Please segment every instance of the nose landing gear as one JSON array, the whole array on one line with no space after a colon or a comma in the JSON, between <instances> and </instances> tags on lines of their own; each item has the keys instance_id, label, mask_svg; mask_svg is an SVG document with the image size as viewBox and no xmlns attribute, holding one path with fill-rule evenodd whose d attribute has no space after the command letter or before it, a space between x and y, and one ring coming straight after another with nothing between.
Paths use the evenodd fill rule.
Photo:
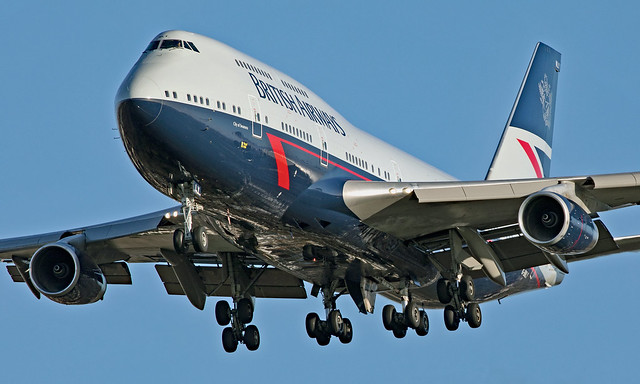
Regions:
<instances>
[{"instance_id":1,"label":"nose landing gear","mask_svg":"<svg viewBox=\"0 0 640 384\"><path fill-rule=\"evenodd\" d=\"M208 238L205 226L193 226L193 213L203 209L203 207L195 202L195 196L201 196L201 186L195 181L187 183L182 183L177 186L180 192L182 206L182 210L184 218L184 228L175 229L173 236L173 243L176 253L181 254L185 254L189 249L190 245L193 245L195 252L200 253L207 252L208 248Z\"/></svg>"}]
</instances>

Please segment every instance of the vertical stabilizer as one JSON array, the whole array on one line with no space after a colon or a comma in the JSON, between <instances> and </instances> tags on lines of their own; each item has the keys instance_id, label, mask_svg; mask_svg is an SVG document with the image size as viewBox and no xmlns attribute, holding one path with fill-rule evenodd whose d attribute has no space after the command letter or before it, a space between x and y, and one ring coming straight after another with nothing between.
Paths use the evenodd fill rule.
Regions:
<instances>
[{"instance_id":1,"label":"vertical stabilizer","mask_svg":"<svg viewBox=\"0 0 640 384\"><path fill-rule=\"evenodd\" d=\"M536 46L501 139L486 177L487 180L498 180L548 177L551 163L553 130L558 74L560 70L560 53L548 46L539 42Z\"/></svg>"}]
</instances>

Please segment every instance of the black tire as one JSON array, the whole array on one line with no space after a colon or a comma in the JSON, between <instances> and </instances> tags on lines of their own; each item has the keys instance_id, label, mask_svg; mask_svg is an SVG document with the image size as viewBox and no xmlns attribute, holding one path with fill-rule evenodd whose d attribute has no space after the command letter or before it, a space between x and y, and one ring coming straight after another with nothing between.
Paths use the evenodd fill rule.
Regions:
<instances>
[{"instance_id":1,"label":"black tire","mask_svg":"<svg viewBox=\"0 0 640 384\"><path fill-rule=\"evenodd\" d=\"M340 342L344 344L348 344L352 341L353 335L353 330L352 325L349 319L347 318L343 318L343 322L344 332L339 337Z\"/></svg>"},{"instance_id":2,"label":"black tire","mask_svg":"<svg viewBox=\"0 0 640 384\"><path fill-rule=\"evenodd\" d=\"M183 229L177 229L174 231L173 238L173 243L176 253L181 254L185 254L188 250L188 244L185 244L184 237L185 239L185 234Z\"/></svg>"},{"instance_id":3,"label":"black tire","mask_svg":"<svg viewBox=\"0 0 640 384\"><path fill-rule=\"evenodd\" d=\"M475 299L475 288L473 280L470 276L463 276L460 282L459 289L460 287L460 294L463 301L471 301Z\"/></svg>"},{"instance_id":4,"label":"black tire","mask_svg":"<svg viewBox=\"0 0 640 384\"><path fill-rule=\"evenodd\" d=\"M328 323L329 321L329 328L332 335L336 336L340 336L343 332L344 324L343 319L339 310L332 310L329 314Z\"/></svg>"},{"instance_id":5,"label":"black tire","mask_svg":"<svg viewBox=\"0 0 640 384\"><path fill-rule=\"evenodd\" d=\"M427 314L423 309L421 312L420 310L420 324L415 329L417 335L420 336L425 336L428 334L429 330L429 322Z\"/></svg>"},{"instance_id":6,"label":"black tire","mask_svg":"<svg viewBox=\"0 0 640 384\"><path fill-rule=\"evenodd\" d=\"M216 303L215 310L215 315L217 323L222 326L227 326L231 321L231 309L229 304L227 301L221 300Z\"/></svg>"},{"instance_id":7,"label":"black tire","mask_svg":"<svg viewBox=\"0 0 640 384\"><path fill-rule=\"evenodd\" d=\"M450 331L454 331L458 329L460 320L457 313L452 305L447 305L444 310L444 320L446 328Z\"/></svg>"},{"instance_id":8,"label":"black tire","mask_svg":"<svg viewBox=\"0 0 640 384\"><path fill-rule=\"evenodd\" d=\"M232 353L236 351L238 345L238 341L235 336L232 327L228 327L223 329L222 336L222 342L224 350L229 353Z\"/></svg>"},{"instance_id":9,"label":"black tire","mask_svg":"<svg viewBox=\"0 0 640 384\"><path fill-rule=\"evenodd\" d=\"M396 310L394 306L392 305L384 305L382 313L382 317L383 325L386 330L391 331L394 329L394 325L396 314Z\"/></svg>"},{"instance_id":10,"label":"black tire","mask_svg":"<svg viewBox=\"0 0 640 384\"><path fill-rule=\"evenodd\" d=\"M243 339L246 346L249 351L254 351L258 349L260 344L260 337L258 329L255 325L250 325L246 327Z\"/></svg>"},{"instance_id":11,"label":"black tire","mask_svg":"<svg viewBox=\"0 0 640 384\"><path fill-rule=\"evenodd\" d=\"M193 231L192 236L194 248L196 252L201 253L207 252L208 248L208 237L206 232L206 228L202 226L197 226Z\"/></svg>"},{"instance_id":12,"label":"black tire","mask_svg":"<svg viewBox=\"0 0 640 384\"><path fill-rule=\"evenodd\" d=\"M477 328L481 326L482 320L482 316L481 312L480 307L477 303L471 303L467 306L466 315L466 319L468 323L471 328Z\"/></svg>"},{"instance_id":13,"label":"black tire","mask_svg":"<svg viewBox=\"0 0 640 384\"><path fill-rule=\"evenodd\" d=\"M253 318L253 314L254 310L252 301L248 298L243 298L238 301L237 306L237 312L238 320L243 324L247 324L251 322Z\"/></svg>"},{"instance_id":14,"label":"black tire","mask_svg":"<svg viewBox=\"0 0 640 384\"><path fill-rule=\"evenodd\" d=\"M393 329L393 333L396 338L400 339L405 337L407 332L407 327L402 325L399 325Z\"/></svg>"},{"instance_id":15,"label":"black tire","mask_svg":"<svg viewBox=\"0 0 640 384\"><path fill-rule=\"evenodd\" d=\"M447 304L452 300L452 296L450 288L450 281L446 279L439 279L437 283L437 294L439 301L443 304Z\"/></svg>"},{"instance_id":16,"label":"black tire","mask_svg":"<svg viewBox=\"0 0 640 384\"><path fill-rule=\"evenodd\" d=\"M316 338L317 331L320 320L319 315L315 313L309 313L306 317L305 322L305 326L307 333L310 338Z\"/></svg>"},{"instance_id":17,"label":"black tire","mask_svg":"<svg viewBox=\"0 0 640 384\"><path fill-rule=\"evenodd\" d=\"M320 346L324 346L328 345L330 341L331 335L325 332L318 332L316 336L316 341Z\"/></svg>"},{"instance_id":18,"label":"black tire","mask_svg":"<svg viewBox=\"0 0 640 384\"><path fill-rule=\"evenodd\" d=\"M413 301L409 301L404 310L404 315L405 323L409 328L415 329L419 326L420 322L420 311L417 306Z\"/></svg>"}]
</instances>

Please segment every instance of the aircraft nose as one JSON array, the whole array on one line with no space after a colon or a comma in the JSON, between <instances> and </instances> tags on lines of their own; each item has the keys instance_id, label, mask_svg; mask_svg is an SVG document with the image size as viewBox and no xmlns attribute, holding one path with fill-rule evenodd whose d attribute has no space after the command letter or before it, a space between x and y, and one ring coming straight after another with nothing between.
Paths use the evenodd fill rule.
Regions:
<instances>
[{"instance_id":1,"label":"aircraft nose","mask_svg":"<svg viewBox=\"0 0 640 384\"><path fill-rule=\"evenodd\" d=\"M163 104L162 99L162 95L159 87L150 77L130 73L121 85L117 93L115 102L116 106L116 110L120 110L122 104L129 104L129 112L135 113L141 125L145 126L154 122L161 113Z\"/></svg>"}]
</instances>

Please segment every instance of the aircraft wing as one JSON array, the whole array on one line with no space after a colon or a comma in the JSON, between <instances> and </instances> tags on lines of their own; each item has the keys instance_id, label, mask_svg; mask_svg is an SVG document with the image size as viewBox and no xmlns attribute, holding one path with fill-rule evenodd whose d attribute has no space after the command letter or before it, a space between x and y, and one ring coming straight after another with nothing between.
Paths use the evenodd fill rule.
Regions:
<instances>
[{"instance_id":1,"label":"aircraft wing","mask_svg":"<svg viewBox=\"0 0 640 384\"><path fill-rule=\"evenodd\" d=\"M518 214L520 207L528 196L543 190L553 191L565 196L579 205L592 217L597 217L597 213L640 203L640 173L622 173L589 176L467 182L391 182L347 181L342 189L346 206L367 225L416 245L430 255L435 262L449 260L449 231L455 228L469 245L480 237L487 246L476 247L494 254L503 272L507 272L550 263L548 255L525 238L518 224ZM595 221L599 234L598 244L587 253L566 255L566 261L570 261L626 251L640 249L640 237L613 238L600 219ZM481 270L482 264L471 260L465 265L472 270Z\"/></svg>"},{"instance_id":2,"label":"aircraft wing","mask_svg":"<svg viewBox=\"0 0 640 384\"><path fill-rule=\"evenodd\" d=\"M175 295L186 295L196 308L203 309L206 296L229 296L231 292L230 283L222 268L220 254L227 253L243 254L242 267L248 280L252 281L250 294L255 297L284 298L307 298L302 280L282 271L266 265L262 261L248 255L213 232L208 233L209 248L206 253L179 255L173 251L173 231L183 226L184 219L179 206L165 210L117 221L74 229L10 239L0 240L0 259L7 263L7 269L14 282L25 282L38 299L41 295L31 282L29 274L29 260L39 248L73 239L71 245L88 256L100 269L108 284L132 284L130 272L127 263L138 263L145 262L156 263L156 269L168 293Z\"/></svg>"}]
</instances>

